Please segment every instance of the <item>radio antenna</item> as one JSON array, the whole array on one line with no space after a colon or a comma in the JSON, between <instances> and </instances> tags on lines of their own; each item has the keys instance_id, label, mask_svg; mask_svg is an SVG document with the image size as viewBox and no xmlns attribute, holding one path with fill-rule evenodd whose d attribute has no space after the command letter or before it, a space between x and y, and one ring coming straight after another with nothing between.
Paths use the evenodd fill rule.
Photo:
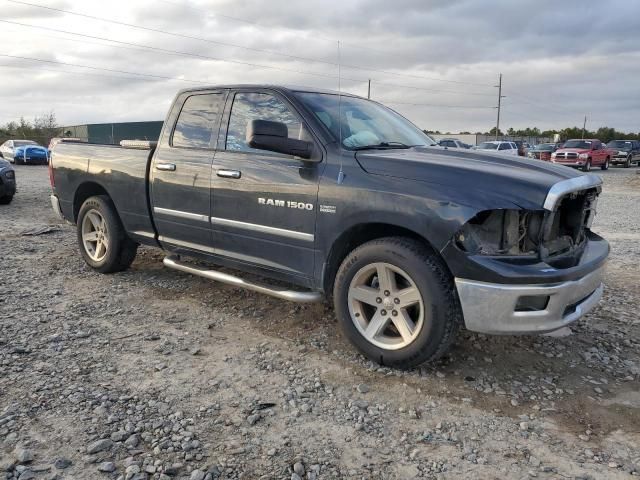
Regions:
<instances>
[{"instance_id":1,"label":"radio antenna","mask_svg":"<svg viewBox=\"0 0 640 480\"><path fill-rule=\"evenodd\" d=\"M338 118L339 140L339 149L340 167L337 180L338 184L342 183L344 179L343 165L342 142L342 105L341 82L341 45L339 39L337 42L338 64Z\"/></svg>"}]
</instances>

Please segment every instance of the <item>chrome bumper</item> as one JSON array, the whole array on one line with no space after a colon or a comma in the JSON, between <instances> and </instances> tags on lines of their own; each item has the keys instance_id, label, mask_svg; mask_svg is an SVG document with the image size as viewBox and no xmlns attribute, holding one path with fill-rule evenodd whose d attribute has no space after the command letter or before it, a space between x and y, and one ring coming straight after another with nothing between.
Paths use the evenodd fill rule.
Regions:
<instances>
[{"instance_id":1,"label":"chrome bumper","mask_svg":"<svg viewBox=\"0 0 640 480\"><path fill-rule=\"evenodd\" d=\"M488 283L456 278L455 282L462 308L466 328L472 331L490 334L526 334L551 332L574 322L594 308L602 296L603 290L602 278L604 267L603 266L578 280L552 284L530 285L509 285ZM517 307L519 300L525 300L529 297L534 298L549 297L544 309L528 311L520 311Z\"/></svg>"},{"instance_id":2,"label":"chrome bumper","mask_svg":"<svg viewBox=\"0 0 640 480\"><path fill-rule=\"evenodd\" d=\"M62 213L59 200L57 196L52 194L51 196L50 194L50 200L54 211L60 219L64 220L64 217Z\"/></svg>"}]
</instances>

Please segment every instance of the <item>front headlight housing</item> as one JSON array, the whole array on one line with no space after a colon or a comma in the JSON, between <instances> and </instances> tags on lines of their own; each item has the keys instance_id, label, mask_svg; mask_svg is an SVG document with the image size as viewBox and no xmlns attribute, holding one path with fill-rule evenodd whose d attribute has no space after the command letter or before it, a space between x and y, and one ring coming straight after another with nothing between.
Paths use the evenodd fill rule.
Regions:
<instances>
[{"instance_id":1,"label":"front headlight housing","mask_svg":"<svg viewBox=\"0 0 640 480\"><path fill-rule=\"evenodd\" d=\"M588 159L588 154L586 153L582 153L578 155L578 158L584 160Z\"/></svg>"},{"instance_id":2,"label":"front headlight housing","mask_svg":"<svg viewBox=\"0 0 640 480\"><path fill-rule=\"evenodd\" d=\"M557 154L558 153L554 152L550 155L552 156L550 157L555 159L557 155Z\"/></svg>"},{"instance_id":3,"label":"front headlight housing","mask_svg":"<svg viewBox=\"0 0 640 480\"><path fill-rule=\"evenodd\" d=\"M535 210L521 210L500 209L483 211L479 213L464 225L455 236L455 242L458 248L467 253L475 255L533 255L538 251L541 238L541 234L544 217L544 212Z\"/></svg>"}]
</instances>

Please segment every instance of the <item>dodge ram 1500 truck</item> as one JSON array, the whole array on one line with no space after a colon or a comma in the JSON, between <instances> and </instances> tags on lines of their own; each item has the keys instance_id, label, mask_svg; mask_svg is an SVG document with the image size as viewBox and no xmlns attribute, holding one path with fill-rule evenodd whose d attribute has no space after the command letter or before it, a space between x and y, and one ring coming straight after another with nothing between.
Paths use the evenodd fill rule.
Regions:
<instances>
[{"instance_id":1,"label":"dodge ram 1500 truck","mask_svg":"<svg viewBox=\"0 0 640 480\"><path fill-rule=\"evenodd\" d=\"M563 146L551 154L551 162L582 169L585 172L589 172L593 166L598 166L603 170L608 170L614 152L596 139L572 139L565 142Z\"/></svg>"},{"instance_id":2,"label":"dodge ram 1500 truck","mask_svg":"<svg viewBox=\"0 0 640 480\"><path fill-rule=\"evenodd\" d=\"M407 119L376 102L343 93L277 86L234 85L182 90L174 100L157 143L125 142L120 146L64 142L55 146L50 164L53 209L76 226L80 252L90 267L105 274L128 268L140 243L165 249L165 266L297 302L314 302L332 296L337 318L345 335L369 358L387 365L409 367L437 358L448 350L459 327L491 334L545 333L575 321L595 306L603 293L602 272L609 250L608 243L590 230L602 180L561 166L465 150L443 149ZM243 272L269 279L258 282L247 279Z\"/></svg>"}]
</instances>

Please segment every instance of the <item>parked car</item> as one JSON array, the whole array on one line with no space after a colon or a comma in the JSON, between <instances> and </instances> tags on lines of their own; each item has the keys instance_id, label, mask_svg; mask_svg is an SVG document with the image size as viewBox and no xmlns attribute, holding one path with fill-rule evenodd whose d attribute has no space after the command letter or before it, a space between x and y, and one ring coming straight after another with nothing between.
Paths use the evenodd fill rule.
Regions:
<instances>
[{"instance_id":1,"label":"parked car","mask_svg":"<svg viewBox=\"0 0 640 480\"><path fill-rule=\"evenodd\" d=\"M552 153L556 151L558 147L553 143L545 143L536 145L529 150L527 156L530 158L546 161L550 161Z\"/></svg>"},{"instance_id":2,"label":"parked car","mask_svg":"<svg viewBox=\"0 0 640 480\"><path fill-rule=\"evenodd\" d=\"M453 138L446 138L439 141L438 140L438 145L449 148L454 148L469 149L470 147L471 146L457 139Z\"/></svg>"},{"instance_id":3,"label":"parked car","mask_svg":"<svg viewBox=\"0 0 640 480\"><path fill-rule=\"evenodd\" d=\"M476 150L493 151L498 154L505 155L511 155L518 156L518 149L517 145L513 142L507 141L487 141L481 143L475 148Z\"/></svg>"},{"instance_id":4,"label":"parked car","mask_svg":"<svg viewBox=\"0 0 640 480\"><path fill-rule=\"evenodd\" d=\"M48 149L37 144L36 142L28 140L9 140L0 145L0 153L2 157L8 160L12 163L20 164L33 163L42 163L46 164L48 162L49 154Z\"/></svg>"},{"instance_id":5,"label":"parked car","mask_svg":"<svg viewBox=\"0 0 640 480\"><path fill-rule=\"evenodd\" d=\"M11 164L6 160L0 157L0 205L5 205L11 202L16 192L16 183L15 172Z\"/></svg>"},{"instance_id":6,"label":"parked car","mask_svg":"<svg viewBox=\"0 0 640 480\"><path fill-rule=\"evenodd\" d=\"M167 250L164 264L170 268L293 301L316 302L332 296L337 318L346 336L371 360L392 366L409 367L440 357L449 349L460 326L483 333L542 333L562 328L594 308L602 294L602 271L610 248L590 227L602 181L598 176L579 174L555 165L527 163L505 155L429 146L436 143L417 127L381 103L342 93L263 85L185 89L174 99L158 142L124 142L119 146L62 142L54 147L50 164L53 209L76 226L79 252L90 267L103 273L125 270L132 263L139 243ZM293 284L297 287L275 286L216 269L215 264ZM208 266L187 261L190 256L209 262Z\"/></svg>"},{"instance_id":7,"label":"parked car","mask_svg":"<svg viewBox=\"0 0 640 480\"><path fill-rule=\"evenodd\" d=\"M586 172L590 171L593 166L599 166L603 170L608 170L611 161L612 151L607 149L598 139L572 139L566 141L563 146L551 154L551 162L581 169Z\"/></svg>"},{"instance_id":8,"label":"parked car","mask_svg":"<svg viewBox=\"0 0 640 480\"><path fill-rule=\"evenodd\" d=\"M614 165L622 164L625 168L629 168L633 162L640 166L640 141L632 140L612 140L607 145L607 147L613 150L613 154L611 158L611 164Z\"/></svg>"}]
</instances>

